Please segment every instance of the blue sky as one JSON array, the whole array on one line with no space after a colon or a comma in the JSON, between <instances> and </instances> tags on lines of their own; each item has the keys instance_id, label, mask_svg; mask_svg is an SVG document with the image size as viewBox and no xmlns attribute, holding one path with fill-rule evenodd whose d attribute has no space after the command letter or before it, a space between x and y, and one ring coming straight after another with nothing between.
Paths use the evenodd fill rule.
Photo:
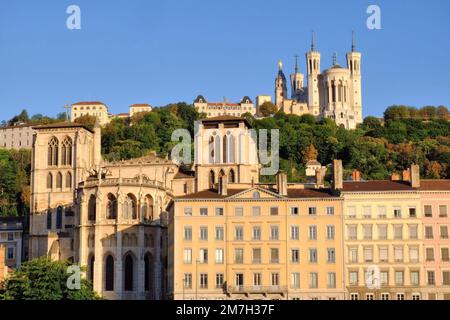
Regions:
<instances>
[{"instance_id":1,"label":"blue sky","mask_svg":"<svg viewBox=\"0 0 450 320\"><path fill-rule=\"evenodd\" d=\"M294 55L299 54L301 72L306 73L304 54L310 47L310 32L314 29L316 36L316 47L322 54L322 70L331 66L333 53L337 51L340 64L345 65L345 54L351 47L351 30L355 30L357 50L363 53L363 102L365 115L381 115L387 106L401 103L419 107L425 105L450 105L450 0L409 1L351 0L342 1L326 0L307 1L299 0L229 0L225 1L207 0L165 1L141 0L57 0L26 1L22 0L0 0L0 120L7 120L24 108L28 109L30 114L39 113L54 115L64 110L63 105L83 101L102 101L108 105L113 113L126 112L129 105L135 103L149 103L156 106L179 101L191 102L200 92L210 101L221 101L224 96L233 101L241 99L244 95L273 94L278 59L283 59L286 74L293 69ZM82 30L67 30L66 25L66 8L73 3L81 7ZM382 30L370 30L366 28L367 8L372 3L381 7Z\"/></svg>"}]
</instances>

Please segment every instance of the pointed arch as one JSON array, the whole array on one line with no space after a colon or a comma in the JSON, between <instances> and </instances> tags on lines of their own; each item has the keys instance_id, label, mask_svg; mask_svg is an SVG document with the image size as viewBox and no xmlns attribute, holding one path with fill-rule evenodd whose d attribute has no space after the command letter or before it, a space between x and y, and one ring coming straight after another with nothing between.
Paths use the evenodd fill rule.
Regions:
<instances>
[{"instance_id":1,"label":"pointed arch","mask_svg":"<svg viewBox=\"0 0 450 320\"><path fill-rule=\"evenodd\" d=\"M53 187L53 177L52 173L48 173L47 178L47 189L52 189Z\"/></svg>"},{"instance_id":2,"label":"pointed arch","mask_svg":"<svg viewBox=\"0 0 450 320\"><path fill-rule=\"evenodd\" d=\"M72 165L72 140L71 138L67 136L63 141L61 145L61 164L65 166L66 165Z\"/></svg>"},{"instance_id":3,"label":"pointed arch","mask_svg":"<svg viewBox=\"0 0 450 320\"><path fill-rule=\"evenodd\" d=\"M107 255L105 259L105 291L114 291L114 264L114 259L112 255Z\"/></svg>"},{"instance_id":4,"label":"pointed arch","mask_svg":"<svg viewBox=\"0 0 450 320\"><path fill-rule=\"evenodd\" d=\"M142 206L142 217L144 221L153 221L153 217L154 203L153 198L151 195L147 194L144 199L144 202Z\"/></svg>"},{"instance_id":5,"label":"pointed arch","mask_svg":"<svg viewBox=\"0 0 450 320\"><path fill-rule=\"evenodd\" d=\"M66 179L65 184L66 182L66 188L72 189L72 174L69 172L67 172L66 175Z\"/></svg>"},{"instance_id":6,"label":"pointed arch","mask_svg":"<svg viewBox=\"0 0 450 320\"><path fill-rule=\"evenodd\" d=\"M209 189L213 189L215 185L215 174L213 170L211 170L209 174Z\"/></svg>"},{"instance_id":7,"label":"pointed arch","mask_svg":"<svg viewBox=\"0 0 450 320\"><path fill-rule=\"evenodd\" d=\"M228 177L228 183L236 183L236 179L234 170L232 168L229 172Z\"/></svg>"},{"instance_id":8,"label":"pointed arch","mask_svg":"<svg viewBox=\"0 0 450 320\"><path fill-rule=\"evenodd\" d=\"M153 273L152 266L153 262L153 258L151 254L149 252L145 254L144 259L144 266L145 278L144 276L145 291L152 291L151 288L152 286L151 279L153 279L152 275Z\"/></svg>"},{"instance_id":9,"label":"pointed arch","mask_svg":"<svg viewBox=\"0 0 450 320\"><path fill-rule=\"evenodd\" d=\"M113 194L109 193L107 196L106 213L106 218L110 220L113 220L117 218L117 209L118 205L117 203L117 199Z\"/></svg>"},{"instance_id":10,"label":"pointed arch","mask_svg":"<svg viewBox=\"0 0 450 320\"><path fill-rule=\"evenodd\" d=\"M57 173L56 182L56 188L62 189L62 182L63 178L62 177L62 173L60 172Z\"/></svg>"},{"instance_id":11,"label":"pointed arch","mask_svg":"<svg viewBox=\"0 0 450 320\"><path fill-rule=\"evenodd\" d=\"M226 135L224 135L222 141L223 139L223 146L222 144L223 150L222 149L223 156L223 163L228 163L228 136Z\"/></svg>"},{"instance_id":12,"label":"pointed arch","mask_svg":"<svg viewBox=\"0 0 450 320\"><path fill-rule=\"evenodd\" d=\"M91 221L96 221L96 197L95 195L91 195L89 199L88 208L88 220Z\"/></svg>"},{"instance_id":13,"label":"pointed arch","mask_svg":"<svg viewBox=\"0 0 450 320\"><path fill-rule=\"evenodd\" d=\"M135 196L133 194L129 193L126 197L124 202L123 209L123 215L124 219L129 219L127 220L133 219L137 219L137 200Z\"/></svg>"},{"instance_id":14,"label":"pointed arch","mask_svg":"<svg viewBox=\"0 0 450 320\"><path fill-rule=\"evenodd\" d=\"M58 206L57 208L56 217L56 229L62 229L63 221L63 208L62 206Z\"/></svg>"},{"instance_id":15,"label":"pointed arch","mask_svg":"<svg viewBox=\"0 0 450 320\"><path fill-rule=\"evenodd\" d=\"M130 253L126 253L124 259L124 290L127 291L133 291L134 289L134 266L135 264L133 255Z\"/></svg>"},{"instance_id":16,"label":"pointed arch","mask_svg":"<svg viewBox=\"0 0 450 320\"><path fill-rule=\"evenodd\" d=\"M235 138L231 133L229 136L229 161L227 162L231 163L235 163L236 161L236 156L235 152L236 148L236 143Z\"/></svg>"},{"instance_id":17,"label":"pointed arch","mask_svg":"<svg viewBox=\"0 0 450 320\"><path fill-rule=\"evenodd\" d=\"M221 140L219 135L216 135L214 144L215 156L215 163L221 163L221 143L220 139Z\"/></svg>"},{"instance_id":18,"label":"pointed arch","mask_svg":"<svg viewBox=\"0 0 450 320\"><path fill-rule=\"evenodd\" d=\"M215 157L214 148L214 138L212 135L209 140L208 147L209 152L208 155L208 163L213 165Z\"/></svg>"},{"instance_id":19,"label":"pointed arch","mask_svg":"<svg viewBox=\"0 0 450 320\"><path fill-rule=\"evenodd\" d=\"M49 142L48 145L48 165L51 166L57 166L58 164L59 154L58 149L59 151L59 142L57 138L56 137L52 137Z\"/></svg>"}]
</instances>

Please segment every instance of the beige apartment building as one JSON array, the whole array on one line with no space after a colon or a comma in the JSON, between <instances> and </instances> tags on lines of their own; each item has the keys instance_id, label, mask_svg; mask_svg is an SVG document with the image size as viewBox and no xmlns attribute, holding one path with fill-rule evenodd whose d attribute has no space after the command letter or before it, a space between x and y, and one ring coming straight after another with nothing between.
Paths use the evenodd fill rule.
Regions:
<instances>
[{"instance_id":1,"label":"beige apartment building","mask_svg":"<svg viewBox=\"0 0 450 320\"><path fill-rule=\"evenodd\" d=\"M9 269L14 269L19 268L22 262L23 238L23 219L16 217L0 217L0 279L7 273Z\"/></svg>"},{"instance_id":2,"label":"beige apartment building","mask_svg":"<svg viewBox=\"0 0 450 320\"><path fill-rule=\"evenodd\" d=\"M197 112L203 113L208 117L228 116L241 117L243 114L248 113L255 115L256 113L256 109L251 99L246 95L239 103L232 103L227 101L221 102L209 102L200 94L195 100L193 105Z\"/></svg>"},{"instance_id":3,"label":"beige apartment building","mask_svg":"<svg viewBox=\"0 0 450 320\"><path fill-rule=\"evenodd\" d=\"M100 102L79 102L71 105L71 122L74 122L77 118L88 115L97 117L101 126L103 126L110 122L110 118L108 108L104 103Z\"/></svg>"},{"instance_id":4,"label":"beige apartment building","mask_svg":"<svg viewBox=\"0 0 450 320\"><path fill-rule=\"evenodd\" d=\"M4 127L0 127L0 148L9 149L17 149L15 150L24 149L32 149L32 144L34 131L31 124L16 124L18 125Z\"/></svg>"}]
</instances>

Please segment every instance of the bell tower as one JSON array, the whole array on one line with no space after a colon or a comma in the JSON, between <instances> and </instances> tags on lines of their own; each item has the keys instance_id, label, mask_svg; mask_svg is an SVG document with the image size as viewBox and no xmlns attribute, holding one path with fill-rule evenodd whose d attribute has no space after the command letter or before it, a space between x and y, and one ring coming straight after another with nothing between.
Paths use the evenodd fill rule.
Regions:
<instances>
[{"instance_id":1,"label":"bell tower","mask_svg":"<svg viewBox=\"0 0 450 320\"><path fill-rule=\"evenodd\" d=\"M299 73L298 62L298 57L296 54L295 59L295 71L293 75L292 73L290 77L291 79L291 88L292 92L291 94L291 98L295 100L299 100L303 91L304 82L304 78L303 74Z\"/></svg>"},{"instance_id":2,"label":"bell tower","mask_svg":"<svg viewBox=\"0 0 450 320\"><path fill-rule=\"evenodd\" d=\"M287 97L287 87L286 78L282 70L283 64L281 60L278 63L278 69L279 69L277 77L275 81L275 103L277 107L278 110L282 108L283 102Z\"/></svg>"},{"instance_id":3,"label":"bell tower","mask_svg":"<svg viewBox=\"0 0 450 320\"><path fill-rule=\"evenodd\" d=\"M361 87L362 89L361 80L361 53L355 51L355 46L354 33L352 33L352 41L351 52L347 53L346 57L347 59L347 68L349 69L350 73L351 84L350 89L350 105L352 106L355 116L356 123L362 123L362 98Z\"/></svg>"},{"instance_id":4,"label":"bell tower","mask_svg":"<svg viewBox=\"0 0 450 320\"><path fill-rule=\"evenodd\" d=\"M308 88L308 106L310 110L311 114L317 117L320 115L319 86L320 62L321 58L321 54L315 50L314 35L313 31L311 41L311 48L310 52L306 53L307 70Z\"/></svg>"}]
</instances>

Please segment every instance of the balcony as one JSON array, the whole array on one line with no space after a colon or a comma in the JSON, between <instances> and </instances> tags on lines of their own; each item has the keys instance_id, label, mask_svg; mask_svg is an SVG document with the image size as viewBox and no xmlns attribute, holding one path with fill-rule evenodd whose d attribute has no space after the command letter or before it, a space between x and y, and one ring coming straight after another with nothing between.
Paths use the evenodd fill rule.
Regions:
<instances>
[{"instance_id":1,"label":"balcony","mask_svg":"<svg viewBox=\"0 0 450 320\"><path fill-rule=\"evenodd\" d=\"M287 286L228 286L228 293L235 294L253 294L257 293L264 294L285 294L287 291Z\"/></svg>"}]
</instances>

